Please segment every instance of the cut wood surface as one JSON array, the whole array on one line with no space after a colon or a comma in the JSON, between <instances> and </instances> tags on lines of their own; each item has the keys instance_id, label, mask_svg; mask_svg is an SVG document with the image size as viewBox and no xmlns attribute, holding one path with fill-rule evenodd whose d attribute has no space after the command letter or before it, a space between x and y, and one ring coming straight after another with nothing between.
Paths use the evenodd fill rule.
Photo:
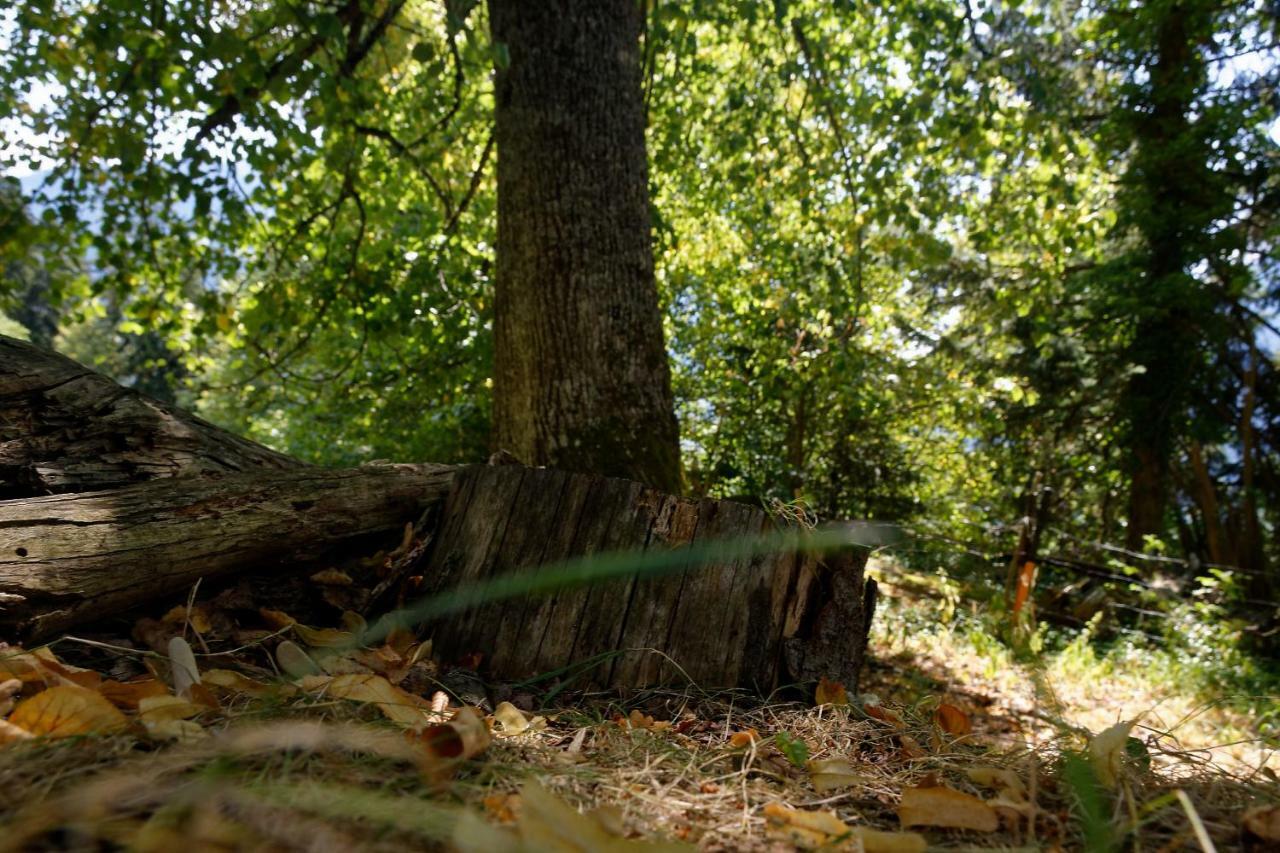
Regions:
<instances>
[{"instance_id":1,"label":"cut wood surface","mask_svg":"<svg viewBox=\"0 0 1280 853\"><path fill-rule=\"evenodd\" d=\"M0 498L7 499L55 493L104 490L147 480L200 474L300 467L302 463L125 387L66 357L13 338L0 335Z\"/></svg>"},{"instance_id":2,"label":"cut wood surface","mask_svg":"<svg viewBox=\"0 0 1280 853\"><path fill-rule=\"evenodd\" d=\"M589 680L600 686L634 687L691 680L703 687L746 686L763 692L788 681L811 681L823 676L855 686L864 654L871 599L863 580L863 555L845 552L824 558L805 553L781 552L723 560L665 576L623 579L563 590L554 595L494 603L440 620L428 628L445 661L478 651L486 656L489 677L518 680L598 658ZM423 558L427 592L441 592L457 586L586 555L628 550L647 551L758 537L776 528L763 510L744 503L680 498L624 480L515 466L476 466L462 469L453 482L432 549Z\"/></svg>"},{"instance_id":3,"label":"cut wood surface","mask_svg":"<svg viewBox=\"0 0 1280 853\"><path fill-rule=\"evenodd\" d=\"M300 468L149 482L107 492L56 495L0 502L0 639L40 638L160 597L184 592L197 579L284 566L301 567L338 547L386 533L397 540L407 521L415 520L447 494L455 467L439 465L379 465L343 470Z\"/></svg>"}]
</instances>

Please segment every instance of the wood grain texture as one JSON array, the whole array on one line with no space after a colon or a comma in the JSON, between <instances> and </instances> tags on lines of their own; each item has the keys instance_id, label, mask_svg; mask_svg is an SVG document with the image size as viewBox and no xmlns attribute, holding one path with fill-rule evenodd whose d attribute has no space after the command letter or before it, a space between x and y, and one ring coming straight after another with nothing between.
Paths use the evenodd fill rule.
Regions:
<instances>
[{"instance_id":1,"label":"wood grain texture","mask_svg":"<svg viewBox=\"0 0 1280 853\"><path fill-rule=\"evenodd\" d=\"M826 557L803 553L782 552L713 559L706 565L656 577L631 577L559 590L556 594L497 602L439 620L426 628L446 662L478 651L486 656L488 677L514 681L596 660L583 680L595 686L629 688L691 680L704 687L747 687L764 693L781 684L827 677L855 687L866 645L865 592L862 554L847 552ZM509 465L462 468L443 507L439 537L424 558L423 572L434 592L509 572L523 572L585 555L624 551L648 552L753 539L777 529L762 510L746 504L680 498L626 480Z\"/></svg>"},{"instance_id":2,"label":"wood grain texture","mask_svg":"<svg viewBox=\"0 0 1280 853\"><path fill-rule=\"evenodd\" d=\"M104 490L155 479L266 469L285 470L300 468L303 463L226 431L196 417L124 387L66 357L13 338L0 335L0 498L8 499L57 493Z\"/></svg>"},{"instance_id":3,"label":"wood grain texture","mask_svg":"<svg viewBox=\"0 0 1280 853\"><path fill-rule=\"evenodd\" d=\"M242 571L302 565L337 547L381 535L397 539L405 524L446 497L456 468L439 465L381 465L345 470L306 468L155 481L106 492L58 495L0 502L0 639L38 638L186 588L198 579Z\"/></svg>"}]
</instances>

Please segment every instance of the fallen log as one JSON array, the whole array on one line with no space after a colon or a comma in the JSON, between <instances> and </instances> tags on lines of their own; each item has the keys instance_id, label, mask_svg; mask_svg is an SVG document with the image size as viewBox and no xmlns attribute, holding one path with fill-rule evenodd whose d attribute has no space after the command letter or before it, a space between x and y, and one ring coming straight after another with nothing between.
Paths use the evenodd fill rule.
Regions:
<instances>
[{"instance_id":1,"label":"fallen log","mask_svg":"<svg viewBox=\"0 0 1280 853\"><path fill-rule=\"evenodd\" d=\"M268 469L286 470L301 467L302 463L130 389L66 357L13 338L0 335L0 500L56 493L104 490L153 479Z\"/></svg>"},{"instance_id":2,"label":"fallen log","mask_svg":"<svg viewBox=\"0 0 1280 853\"><path fill-rule=\"evenodd\" d=\"M439 504L437 527L420 531L433 540L417 568L427 594L444 594L508 572L522 572L584 555L626 551L648 553L765 536L776 527L763 510L743 503L685 499L623 480L512 465L488 466L393 465L337 471L310 467L130 390L68 359L0 336L0 496L24 499L0 501L0 639L41 639L154 599L185 593L196 579L304 567L340 548L396 532ZM731 556L658 578L638 575L474 607L424 626L446 660L481 651L489 677L518 679L588 663L587 679L601 686L635 687L690 679L705 687L747 686L765 692L782 683L829 678L854 686L863 660L874 598L863 578L863 555L853 552L822 556L801 550Z\"/></svg>"},{"instance_id":3,"label":"fallen log","mask_svg":"<svg viewBox=\"0 0 1280 853\"><path fill-rule=\"evenodd\" d=\"M382 465L342 470L306 468L147 482L112 491L57 495L0 502L0 639L39 639L161 597L184 592L198 579L291 566L302 567L335 549L393 533L396 539L405 526L446 496L455 468L441 465Z\"/></svg>"}]
</instances>

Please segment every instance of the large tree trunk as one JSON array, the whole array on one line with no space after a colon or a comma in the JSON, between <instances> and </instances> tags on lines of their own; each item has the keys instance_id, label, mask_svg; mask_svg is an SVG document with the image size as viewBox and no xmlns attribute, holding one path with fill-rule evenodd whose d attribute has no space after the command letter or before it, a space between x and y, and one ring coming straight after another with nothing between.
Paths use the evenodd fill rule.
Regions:
<instances>
[{"instance_id":1,"label":"large tree trunk","mask_svg":"<svg viewBox=\"0 0 1280 853\"><path fill-rule=\"evenodd\" d=\"M588 679L599 686L633 687L690 680L704 687L743 686L766 692L781 683L812 681L823 676L855 686L864 655L875 592L863 580L864 554L851 552L821 556L790 550L719 559L669 575L625 578L541 596L499 602L449 617L431 626L436 648L447 659L479 651L487 657L490 676L515 680L595 660ZM758 508L742 503L684 499L629 481L518 466L476 467L463 470L454 481L433 548L426 556L424 575L429 590L438 592L581 557L623 551L654 553L708 543L738 543L776 531L773 522Z\"/></svg>"},{"instance_id":2,"label":"large tree trunk","mask_svg":"<svg viewBox=\"0 0 1280 853\"><path fill-rule=\"evenodd\" d=\"M1205 257L1206 236L1218 214L1217 182L1209 172L1207 143L1191 124L1196 97L1206 84L1206 69L1197 43L1211 30L1207 5L1177 3L1154 6L1136 19L1148 23L1157 51L1143 99L1133 105L1133 132L1137 147L1127 177L1126 214L1145 242L1141 275L1134 276L1126 307L1139 318L1127 357L1141 369L1130 376L1122 399L1128 428L1130 488L1126 546L1141 551L1146 536L1165 532L1172 457L1185 431L1201 374L1202 342L1213 319L1216 299L1188 270Z\"/></svg>"},{"instance_id":3,"label":"large tree trunk","mask_svg":"<svg viewBox=\"0 0 1280 853\"><path fill-rule=\"evenodd\" d=\"M301 568L342 546L368 544L372 538L402 531L407 520L415 520L447 494L454 467L438 465L387 465L345 470L308 468L286 471L262 470L238 474L148 482L112 491L57 495L0 502L0 638L24 637L38 639L157 598L185 592L195 580L254 570Z\"/></svg>"},{"instance_id":4,"label":"large tree trunk","mask_svg":"<svg viewBox=\"0 0 1280 853\"><path fill-rule=\"evenodd\" d=\"M120 385L66 357L12 338L0 336L0 499L115 488L152 479L264 469L290 469L300 467L299 462Z\"/></svg>"},{"instance_id":5,"label":"large tree trunk","mask_svg":"<svg viewBox=\"0 0 1280 853\"><path fill-rule=\"evenodd\" d=\"M576 0L555 4L507 0L489 0L493 39L506 46L510 61L497 67L495 82L495 132L497 148L498 224L495 307L494 443L526 462L629 478L672 492L680 491L678 436L652 258L639 40L644 9L633 0Z\"/></svg>"}]
</instances>

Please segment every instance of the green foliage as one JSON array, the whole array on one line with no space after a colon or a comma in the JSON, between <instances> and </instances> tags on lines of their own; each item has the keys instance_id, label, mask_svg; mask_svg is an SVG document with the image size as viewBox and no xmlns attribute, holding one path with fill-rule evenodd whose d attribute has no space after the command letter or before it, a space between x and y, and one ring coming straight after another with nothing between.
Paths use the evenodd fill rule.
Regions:
<instances>
[{"instance_id":1,"label":"green foliage","mask_svg":"<svg viewBox=\"0 0 1280 853\"><path fill-rule=\"evenodd\" d=\"M1013 522L1048 493L1042 551L1123 540L1139 450L1153 450L1169 499L1149 552L1270 570L1268 534L1280 521L1280 376L1274 369L1277 62L1274 11L1261 4L1163 0L1153 4L902 0L877 4L739 1L649 3L642 52L657 260L691 493L802 501L823 516L925 522L933 532L1008 550ZM287 4L31 0L0 14L0 170L0 313L120 376L194 405L209 418L315 462L346 463L374 458L476 460L488 450L495 192L491 75L511 54L489 38L482 3L390 0ZM1251 580L1237 600L1265 598L1266 584Z\"/></svg>"},{"instance_id":2,"label":"green foliage","mask_svg":"<svg viewBox=\"0 0 1280 853\"><path fill-rule=\"evenodd\" d=\"M775 736L775 743L779 751L797 768L804 769L810 755L807 745L803 740L784 730L778 732Z\"/></svg>"}]
</instances>

